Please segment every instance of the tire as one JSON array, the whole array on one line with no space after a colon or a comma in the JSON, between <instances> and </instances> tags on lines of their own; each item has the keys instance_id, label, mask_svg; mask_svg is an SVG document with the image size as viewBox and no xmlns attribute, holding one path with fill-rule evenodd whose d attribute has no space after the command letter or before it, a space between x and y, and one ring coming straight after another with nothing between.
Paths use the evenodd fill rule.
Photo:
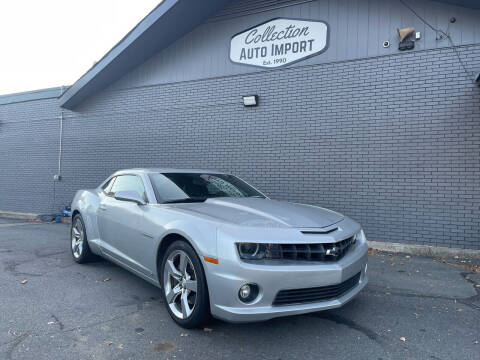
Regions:
<instances>
[{"instance_id":1,"label":"tire","mask_svg":"<svg viewBox=\"0 0 480 360\"><path fill-rule=\"evenodd\" d=\"M179 325L185 328L196 328L205 325L210 319L210 308L207 284L203 267L200 260L195 251L186 241L179 240L172 243L165 251L159 271L163 297L167 310L174 321Z\"/></svg>"},{"instance_id":2,"label":"tire","mask_svg":"<svg viewBox=\"0 0 480 360\"><path fill-rule=\"evenodd\" d=\"M88 243L85 225L82 217L80 214L76 214L72 219L70 243L71 245L70 247L72 254L73 259L78 263L85 263L94 260L96 256L92 253Z\"/></svg>"}]
</instances>

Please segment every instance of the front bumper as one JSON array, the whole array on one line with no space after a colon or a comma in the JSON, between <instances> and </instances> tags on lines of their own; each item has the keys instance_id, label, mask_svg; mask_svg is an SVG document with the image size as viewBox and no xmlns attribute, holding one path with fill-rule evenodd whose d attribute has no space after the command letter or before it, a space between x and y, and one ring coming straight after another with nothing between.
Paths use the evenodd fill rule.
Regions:
<instances>
[{"instance_id":1,"label":"front bumper","mask_svg":"<svg viewBox=\"0 0 480 360\"><path fill-rule=\"evenodd\" d=\"M297 262L289 265L278 264L272 265L250 263L239 261L237 254L225 253L219 260L219 265L208 264L207 275L212 315L217 318L231 322L244 322L261 321L283 316L301 314L340 307L357 295L367 284L368 278L366 274L367 266L367 245L365 241L354 245L344 257L335 263L301 263ZM360 272L360 278L359 283L338 298L315 302L276 306L272 305L277 294L281 290L311 288L339 284ZM259 285L260 291L256 300L249 304L245 304L239 300L238 295L239 288L246 283L255 283Z\"/></svg>"}]
</instances>

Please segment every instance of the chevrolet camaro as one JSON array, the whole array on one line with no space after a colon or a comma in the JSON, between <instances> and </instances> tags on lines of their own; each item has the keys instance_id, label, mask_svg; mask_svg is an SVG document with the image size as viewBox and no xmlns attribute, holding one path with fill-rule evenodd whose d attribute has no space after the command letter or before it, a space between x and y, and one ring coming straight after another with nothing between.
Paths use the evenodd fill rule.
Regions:
<instances>
[{"instance_id":1,"label":"chevrolet camaro","mask_svg":"<svg viewBox=\"0 0 480 360\"><path fill-rule=\"evenodd\" d=\"M336 212L317 206L273 200L238 177L225 173L213 171L166 169L133 169L119 171L107 178L98 188L77 191L72 203L71 250L75 262L84 263L101 256L123 267L160 288L167 310L175 322L184 327L197 327L206 323L211 316L231 322L261 321L281 316L300 314L340 307L356 296L367 283L367 245L365 235L358 223Z\"/></svg>"}]
</instances>

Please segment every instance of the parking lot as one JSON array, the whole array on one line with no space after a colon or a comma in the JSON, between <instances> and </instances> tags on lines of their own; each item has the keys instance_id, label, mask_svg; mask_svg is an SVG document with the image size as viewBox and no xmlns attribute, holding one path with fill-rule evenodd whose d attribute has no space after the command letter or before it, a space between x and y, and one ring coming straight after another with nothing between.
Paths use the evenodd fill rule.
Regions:
<instances>
[{"instance_id":1,"label":"parking lot","mask_svg":"<svg viewBox=\"0 0 480 360\"><path fill-rule=\"evenodd\" d=\"M0 359L274 359L479 359L480 350L480 274L476 263L461 259L437 259L385 253L372 253L369 258L370 284L355 300L340 309L300 316L282 318L260 323L234 325L215 320L206 329L186 330L179 327L171 320L160 299L160 290L106 260L79 266L71 258L69 247L69 226L62 224L27 223L3 218L0 223Z\"/></svg>"}]
</instances>

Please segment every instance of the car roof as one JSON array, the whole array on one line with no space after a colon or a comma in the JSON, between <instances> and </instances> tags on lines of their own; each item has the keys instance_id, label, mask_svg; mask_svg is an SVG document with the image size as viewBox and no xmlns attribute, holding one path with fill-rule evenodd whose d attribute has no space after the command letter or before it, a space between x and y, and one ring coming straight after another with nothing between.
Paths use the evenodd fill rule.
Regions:
<instances>
[{"instance_id":1,"label":"car roof","mask_svg":"<svg viewBox=\"0 0 480 360\"><path fill-rule=\"evenodd\" d=\"M224 174L224 172L214 170L200 169L190 169L168 168L133 168L131 169L123 169L115 172L113 175L119 175L129 173L186 173L199 173L220 174Z\"/></svg>"}]
</instances>

